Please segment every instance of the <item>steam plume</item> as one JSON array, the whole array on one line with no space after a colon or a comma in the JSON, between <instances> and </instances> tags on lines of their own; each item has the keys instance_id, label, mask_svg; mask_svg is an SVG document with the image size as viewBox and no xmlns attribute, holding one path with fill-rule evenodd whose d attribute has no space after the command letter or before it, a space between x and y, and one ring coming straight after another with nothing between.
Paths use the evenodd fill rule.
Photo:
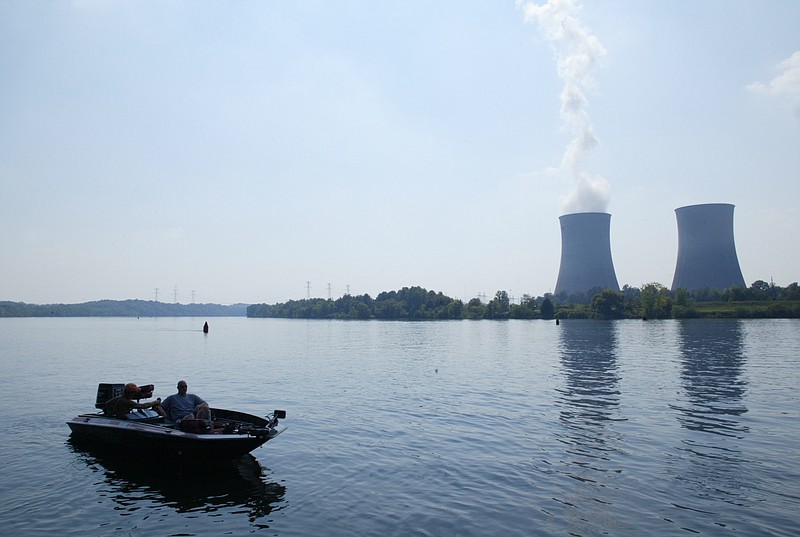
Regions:
<instances>
[{"instance_id":1,"label":"steam plume","mask_svg":"<svg viewBox=\"0 0 800 537\"><path fill-rule=\"evenodd\" d=\"M589 150L600 144L593 131L587 110L588 106L585 90L593 85L592 70L606 54L606 50L594 35L574 16L579 9L573 0L549 0L545 5L517 0L517 7L522 8L526 22L536 21L547 39L553 44L556 53L558 75L565 82L561 95L561 116L565 127L574 135L561 160L560 171L573 180L573 190L561 199L562 210L566 213L595 211L606 212L609 200L609 183L600 175L581 169L582 159Z\"/></svg>"}]
</instances>

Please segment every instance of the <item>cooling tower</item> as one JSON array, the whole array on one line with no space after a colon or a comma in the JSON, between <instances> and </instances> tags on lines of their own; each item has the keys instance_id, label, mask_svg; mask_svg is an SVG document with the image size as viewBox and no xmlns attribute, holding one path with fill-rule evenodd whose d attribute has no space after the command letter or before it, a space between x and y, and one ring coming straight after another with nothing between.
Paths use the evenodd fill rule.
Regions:
<instances>
[{"instance_id":1,"label":"cooling tower","mask_svg":"<svg viewBox=\"0 0 800 537\"><path fill-rule=\"evenodd\" d=\"M555 294L565 293L569 295L578 292L586 292L594 288L609 289L620 291L612 260L610 244L610 214L595 212L569 214L559 217L562 238L561 261Z\"/></svg>"},{"instance_id":2,"label":"cooling tower","mask_svg":"<svg viewBox=\"0 0 800 537\"><path fill-rule=\"evenodd\" d=\"M745 287L745 283L739 264L734 243L733 218L734 205L721 203L686 206L675 210L678 228L678 247L677 262L672 287L672 291L681 288L692 290L704 288L723 289L735 286Z\"/></svg>"}]
</instances>

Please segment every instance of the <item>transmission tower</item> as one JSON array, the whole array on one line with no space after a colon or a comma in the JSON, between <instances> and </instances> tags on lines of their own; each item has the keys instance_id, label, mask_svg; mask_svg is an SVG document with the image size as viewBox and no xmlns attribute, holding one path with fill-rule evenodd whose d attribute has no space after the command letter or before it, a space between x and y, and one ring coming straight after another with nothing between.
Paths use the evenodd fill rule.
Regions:
<instances>
[{"instance_id":1,"label":"transmission tower","mask_svg":"<svg viewBox=\"0 0 800 537\"><path fill-rule=\"evenodd\" d=\"M310 299L310 281L306 281L306 292L307 290L306 297L308 299Z\"/></svg>"}]
</instances>

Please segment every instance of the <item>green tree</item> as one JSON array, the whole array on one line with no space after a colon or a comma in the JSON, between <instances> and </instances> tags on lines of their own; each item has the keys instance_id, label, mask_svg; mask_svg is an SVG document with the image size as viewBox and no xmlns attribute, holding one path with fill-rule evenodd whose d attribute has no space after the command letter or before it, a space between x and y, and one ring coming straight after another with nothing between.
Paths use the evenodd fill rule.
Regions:
<instances>
[{"instance_id":1,"label":"green tree","mask_svg":"<svg viewBox=\"0 0 800 537\"><path fill-rule=\"evenodd\" d=\"M536 299L527 294L523 294L519 305L511 305L510 309L512 318L517 319L534 319L536 312Z\"/></svg>"},{"instance_id":2,"label":"green tree","mask_svg":"<svg viewBox=\"0 0 800 537\"><path fill-rule=\"evenodd\" d=\"M692 305L691 296L685 288L679 288L675 290L673 304L671 314L673 318L691 318L696 316L696 312Z\"/></svg>"},{"instance_id":3,"label":"green tree","mask_svg":"<svg viewBox=\"0 0 800 537\"><path fill-rule=\"evenodd\" d=\"M783 300L800 300L800 287L797 282L793 282L779 292L779 298Z\"/></svg>"},{"instance_id":4,"label":"green tree","mask_svg":"<svg viewBox=\"0 0 800 537\"><path fill-rule=\"evenodd\" d=\"M452 300L446 307L446 316L443 318L452 319L461 319L463 315L464 311L464 303L460 300Z\"/></svg>"},{"instance_id":5,"label":"green tree","mask_svg":"<svg viewBox=\"0 0 800 537\"><path fill-rule=\"evenodd\" d=\"M693 299L697 302L708 302L717 301L721 300L721 292L719 289L715 289L704 287L705 288L695 289L691 292Z\"/></svg>"},{"instance_id":6,"label":"green tree","mask_svg":"<svg viewBox=\"0 0 800 537\"><path fill-rule=\"evenodd\" d=\"M472 320L479 320L484 318L485 312L485 307L479 298L473 298L468 302L467 309L465 313L465 317Z\"/></svg>"},{"instance_id":7,"label":"green tree","mask_svg":"<svg viewBox=\"0 0 800 537\"><path fill-rule=\"evenodd\" d=\"M642 316L646 318L666 318L670 317L672 304L666 288L661 283L654 282L642 286L641 293L641 298Z\"/></svg>"},{"instance_id":8,"label":"green tree","mask_svg":"<svg viewBox=\"0 0 800 537\"><path fill-rule=\"evenodd\" d=\"M679 288L675 290L674 297L674 305L685 307L690 305L691 301L688 291L684 288Z\"/></svg>"},{"instance_id":9,"label":"green tree","mask_svg":"<svg viewBox=\"0 0 800 537\"><path fill-rule=\"evenodd\" d=\"M363 302L356 302L349 313L349 317L353 319L365 320L370 318L371 313L369 307Z\"/></svg>"},{"instance_id":10,"label":"green tree","mask_svg":"<svg viewBox=\"0 0 800 537\"><path fill-rule=\"evenodd\" d=\"M493 319L507 319L510 315L510 300L507 291L497 291L495 297L486 307L486 317Z\"/></svg>"},{"instance_id":11,"label":"green tree","mask_svg":"<svg viewBox=\"0 0 800 537\"><path fill-rule=\"evenodd\" d=\"M547 319L552 319L554 315L555 308L552 301L546 296L541 303L540 310L542 318Z\"/></svg>"},{"instance_id":12,"label":"green tree","mask_svg":"<svg viewBox=\"0 0 800 537\"><path fill-rule=\"evenodd\" d=\"M774 298L773 293L774 286L772 286L768 283L762 280L757 280L752 283L749 289L749 300L768 300Z\"/></svg>"},{"instance_id":13,"label":"green tree","mask_svg":"<svg viewBox=\"0 0 800 537\"><path fill-rule=\"evenodd\" d=\"M392 297L391 299L377 300L375 306L375 316L377 319L390 320L401 319L406 318L407 313L404 307L404 303Z\"/></svg>"},{"instance_id":14,"label":"green tree","mask_svg":"<svg viewBox=\"0 0 800 537\"><path fill-rule=\"evenodd\" d=\"M620 319L624 317L624 297L623 293L607 289L593 296L591 307L592 316L597 319Z\"/></svg>"},{"instance_id":15,"label":"green tree","mask_svg":"<svg viewBox=\"0 0 800 537\"><path fill-rule=\"evenodd\" d=\"M748 291L746 288L739 286L734 286L723 290L721 299L725 301L739 302L747 300L748 296Z\"/></svg>"}]
</instances>

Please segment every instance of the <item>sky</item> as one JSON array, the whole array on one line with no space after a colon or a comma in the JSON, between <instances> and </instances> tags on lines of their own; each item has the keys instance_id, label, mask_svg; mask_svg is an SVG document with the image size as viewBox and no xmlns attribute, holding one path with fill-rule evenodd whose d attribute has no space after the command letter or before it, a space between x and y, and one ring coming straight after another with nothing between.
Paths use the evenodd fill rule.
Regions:
<instances>
[{"instance_id":1,"label":"sky","mask_svg":"<svg viewBox=\"0 0 800 537\"><path fill-rule=\"evenodd\" d=\"M559 215L584 211L610 212L612 257L620 285L671 284L678 250L675 208L700 203L733 203L736 249L746 283L762 280L785 286L800 279L800 1L721 0L485 1L258 1L2 0L0 4L0 299L38 304L135 299L185 303L266 303L378 293L416 285L462 300L506 290L512 298L553 292L558 275L561 246Z\"/></svg>"}]
</instances>

